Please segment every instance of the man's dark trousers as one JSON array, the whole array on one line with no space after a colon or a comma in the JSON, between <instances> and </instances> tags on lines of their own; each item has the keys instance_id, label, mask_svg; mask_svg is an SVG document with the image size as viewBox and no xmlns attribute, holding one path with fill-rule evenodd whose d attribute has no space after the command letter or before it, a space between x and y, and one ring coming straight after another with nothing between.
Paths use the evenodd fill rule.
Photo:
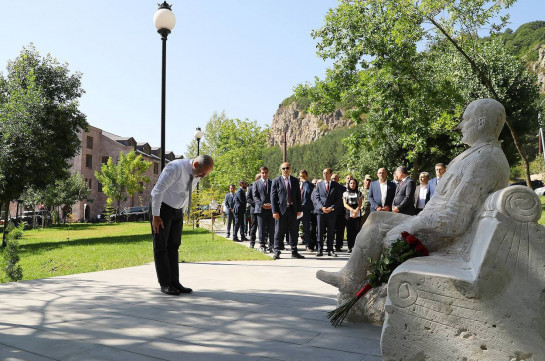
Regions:
<instances>
[{"instance_id":1,"label":"man's dark trousers","mask_svg":"<svg viewBox=\"0 0 545 361\"><path fill-rule=\"evenodd\" d=\"M162 202L160 210L160 216L165 227L160 229L159 233L154 233L152 228L154 257L156 270L159 284L164 287L179 284L179 256L178 252L181 242L181 238L183 226L183 214L182 209L175 209ZM153 218L150 214L150 222Z\"/></svg>"},{"instance_id":2,"label":"man's dark trousers","mask_svg":"<svg viewBox=\"0 0 545 361\"><path fill-rule=\"evenodd\" d=\"M334 251L333 246L335 235L335 226L337 215L335 210L327 214L317 214L318 238L318 251L323 251L324 235L326 235L326 246L328 252ZM327 227L327 235L325 233Z\"/></svg>"},{"instance_id":3,"label":"man's dark trousers","mask_svg":"<svg viewBox=\"0 0 545 361\"><path fill-rule=\"evenodd\" d=\"M304 240L304 245L305 243L306 247L311 247L312 243L311 236L311 223L312 213L311 215L312 210L307 210L303 211L303 214L300 219L300 223L302 224Z\"/></svg>"},{"instance_id":4,"label":"man's dark trousers","mask_svg":"<svg viewBox=\"0 0 545 361\"><path fill-rule=\"evenodd\" d=\"M335 209L336 216L335 225L335 248L338 252L342 249L344 242L344 236L346 224L345 214L344 210L344 206L343 205L341 209L340 207Z\"/></svg>"},{"instance_id":5,"label":"man's dark trousers","mask_svg":"<svg viewBox=\"0 0 545 361\"><path fill-rule=\"evenodd\" d=\"M250 244L252 248L255 244L258 226L257 220L257 216L254 212L254 207L250 207L250 225L249 230Z\"/></svg>"},{"instance_id":6,"label":"man's dark trousers","mask_svg":"<svg viewBox=\"0 0 545 361\"><path fill-rule=\"evenodd\" d=\"M239 239L245 239L244 224L245 212L239 212L241 213L236 213L234 214L235 222L233 238L234 240ZM240 238L238 238L238 234L240 231Z\"/></svg>"},{"instance_id":7,"label":"man's dark trousers","mask_svg":"<svg viewBox=\"0 0 545 361\"><path fill-rule=\"evenodd\" d=\"M260 247L266 249L272 253L274 246L275 221L272 215L272 211L269 209L262 209L261 214L256 214L259 233Z\"/></svg>"},{"instance_id":8,"label":"man's dark trousers","mask_svg":"<svg viewBox=\"0 0 545 361\"><path fill-rule=\"evenodd\" d=\"M289 233L289 240L291 248L292 253L297 252L298 231L298 227L297 212L293 206L288 206L284 214L280 215L280 219L275 220L274 247L274 253L278 255L283 245L285 235Z\"/></svg>"},{"instance_id":9,"label":"man's dark trousers","mask_svg":"<svg viewBox=\"0 0 545 361\"><path fill-rule=\"evenodd\" d=\"M229 209L229 212L227 214L227 237L229 237L231 233L232 230L234 235L235 216L234 212L231 212Z\"/></svg>"}]
</instances>

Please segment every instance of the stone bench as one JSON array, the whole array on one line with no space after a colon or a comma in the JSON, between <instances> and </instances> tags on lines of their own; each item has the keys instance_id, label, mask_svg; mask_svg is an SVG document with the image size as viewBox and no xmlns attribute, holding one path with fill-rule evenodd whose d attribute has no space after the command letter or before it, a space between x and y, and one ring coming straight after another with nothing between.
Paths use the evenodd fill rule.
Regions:
<instances>
[{"instance_id":1,"label":"stone bench","mask_svg":"<svg viewBox=\"0 0 545 361\"><path fill-rule=\"evenodd\" d=\"M386 311L381 340L381 346L384 360L452 361L545 360L545 227L537 224L542 212L540 200L528 187L512 186L493 193L487 199L479 218L475 220L472 227L454 248L447 252L408 260L394 271L387 286Z\"/></svg>"}]
</instances>

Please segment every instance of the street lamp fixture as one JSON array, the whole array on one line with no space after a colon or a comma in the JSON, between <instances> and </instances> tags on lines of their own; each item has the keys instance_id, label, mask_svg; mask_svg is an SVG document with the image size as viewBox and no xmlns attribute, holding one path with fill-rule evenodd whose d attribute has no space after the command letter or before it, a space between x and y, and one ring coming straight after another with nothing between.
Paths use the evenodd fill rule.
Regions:
<instances>
[{"instance_id":1,"label":"street lamp fixture","mask_svg":"<svg viewBox=\"0 0 545 361\"><path fill-rule=\"evenodd\" d=\"M162 86L161 109L161 171L165 165L165 105L166 83L166 41L169 34L176 24L176 20L170 5L166 1L161 4L158 4L158 9L154 15L153 21L158 33L161 35L162 43Z\"/></svg>"},{"instance_id":2,"label":"street lamp fixture","mask_svg":"<svg viewBox=\"0 0 545 361\"><path fill-rule=\"evenodd\" d=\"M200 141L204 135L200 127L197 127L195 133L194 131L194 136L197 142L197 158L200 154ZM199 220L197 217L196 225L197 229L199 226ZM197 183L196 187L197 193L199 190L199 183ZM200 205L198 205L198 208L200 208Z\"/></svg>"}]
</instances>

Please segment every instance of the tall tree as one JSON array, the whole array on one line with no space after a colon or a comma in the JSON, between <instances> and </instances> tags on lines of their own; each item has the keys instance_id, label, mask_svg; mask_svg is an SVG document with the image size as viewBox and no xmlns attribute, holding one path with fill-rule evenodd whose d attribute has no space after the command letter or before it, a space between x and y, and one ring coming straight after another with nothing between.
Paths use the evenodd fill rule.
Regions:
<instances>
[{"instance_id":1,"label":"tall tree","mask_svg":"<svg viewBox=\"0 0 545 361\"><path fill-rule=\"evenodd\" d=\"M30 187L41 189L61 178L69 176L70 159L78 153L80 145L78 134L88 127L84 114L79 111L79 99L84 91L81 87L81 74L77 72L71 75L67 64L61 64L50 55L41 57L32 44L23 49L16 59L8 62L6 75L0 74L0 203L7 204L12 200L18 198L25 188ZM5 234L1 245L5 246Z\"/></svg>"},{"instance_id":2,"label":"tall tree","mask_svg":"<svg viewBox=\"0 0 545 361\"><path fill-rule=\"evenodd\" d=\"M412 162L415 169L428 160L435 160L437 155L452 155L460 151L458 136L450 132L459 120L465 106L476 97L493 97L504 104L508 113L512 142L523 161L528 162L516 134L517 122L527 122L526 118L517 115L535 111L537 89L519 59L504 51L496 54L489 49L499 50L498 43L481 41L477 35L478 31L488 25L494 33L503 27L507 19L502 17L500 25L490 24L492 18L515 1L510 0L492 3L482 0L361 0L357 1L341 1L339 6L327 14L325 26L313 32L313 36L320 39L317 52L321 57L335 59L334 67L328 71L325 80L317 80L314 86L300 86L296 93L312 97L311 112L328 112L340 101L348 110L347 114L365 126L359 134L352 135L346 140L349 150L355 152L352 159L365 158L361 151L381 151L406 155L400 162ZM383 145L393 140L396 144L387 149Z\"/></svg>"},{"instance_id":3,"label":"tall tree","mask_svg":"<svg viewBox=\"0 0 545 361\"><path fill-rule=\"evenodd\" d=\"M118 215L121 201L127 200L129 196L133 197L136 192L142 192L145 188L142 183L148 183L150 180L145 174L153 162L145 161L141 155L136 155L134 150L126 154L120 152L119 160L116 165L110 156L107 163L101 165L101 172L95 171L95 176L103 187L103 192L107 195L109 203L116 202L116 213Z\"/></svg>"},{"instance_id":4,"label":"tall tree","mask_svg":"<svg viewBox=\"0 0 545 361\"><path fill-rule=\"evenodd\" d=\"M227 189L228 185L243 179L251 182L263 163L263 154L269 129L262 129L255 121L235 119L229 119L223 111L219 114L215 112L207 123L204 131L205 135L201 142L201 154L208 154L214 158L214 171L202 183L203 188L213 184L216 189ZM196 156L196 143L194 139L188 147L188 156Z\"/></svg>"}]
</instances>

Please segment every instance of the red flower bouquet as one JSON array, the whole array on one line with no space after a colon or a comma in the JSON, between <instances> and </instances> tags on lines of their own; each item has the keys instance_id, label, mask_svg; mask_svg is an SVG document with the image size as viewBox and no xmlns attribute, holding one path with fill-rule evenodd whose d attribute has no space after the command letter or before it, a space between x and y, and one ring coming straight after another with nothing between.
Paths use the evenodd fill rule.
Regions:
<instances>
[{"instance_id":1,"label":"red flower bouquet","mask_svg":"<svg viewBox=\"0 0 545 361\"><path fill-rule=\"evenodd\" d=\"M400 236L396 242L380 256L378 260L369 259L370 264L368 274L368 278L365 284L356 294L356 295L333 311L328 313L328 318L332 324L336 327L342 324L347 315L352 308L371 288L377 287L384 283L387 283L392 272L402 263L408 259L420 256L428 256L429 253L426 247L422 244L420 240L407 232L402 232Z\"/></svg>"}]
</instances>

